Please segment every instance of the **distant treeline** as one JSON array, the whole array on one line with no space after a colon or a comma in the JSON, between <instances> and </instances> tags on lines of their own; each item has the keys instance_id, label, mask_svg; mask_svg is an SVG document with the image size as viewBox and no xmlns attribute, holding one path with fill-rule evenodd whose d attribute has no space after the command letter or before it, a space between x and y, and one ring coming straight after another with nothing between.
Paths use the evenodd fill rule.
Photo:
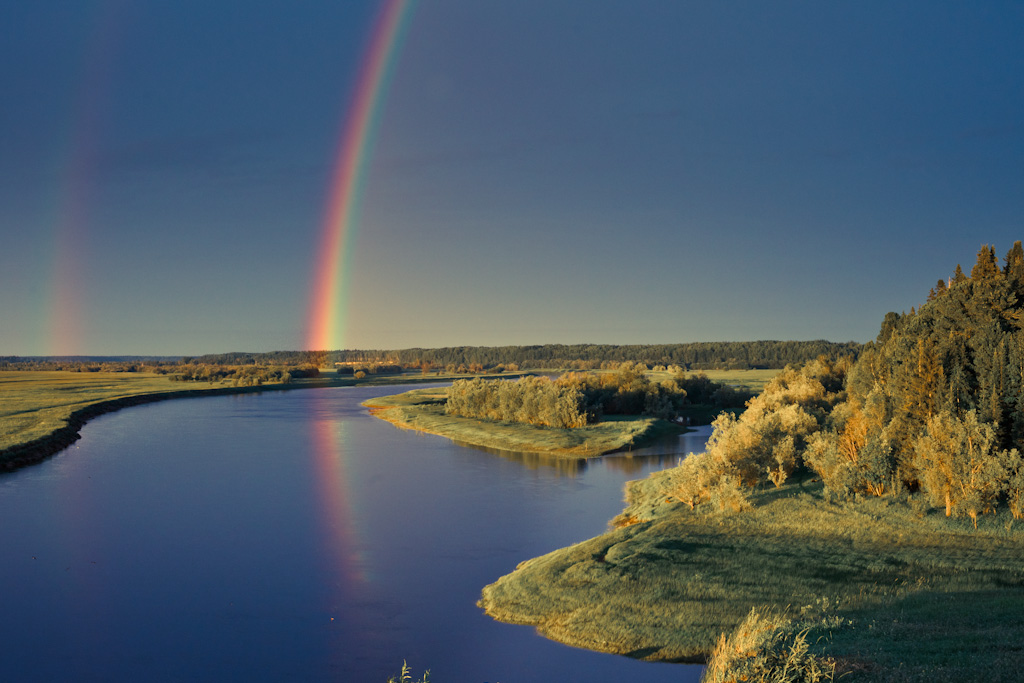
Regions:
<instances>
[{"instance_id":1,"label":"distant treeline","mask_svg":"<svg viewBox=\"0 0 1024 683\"><path fill-rule=\"evenodd\" d=\"M177 367L179 363L175 360L120 360L112 358L108 359L87 359L83 357L55 358L25 358L13 356L0 357L0 371L7 370L67 371L76 372L159 372L163 369Z\"/></svg>"},{"instance_id":2,"label":"distant treeline","mask_svg":"<svg viewBox=\"0 0 1024 683\"><path fill-rule=\"evenodd\" d=\"M576 370L615 369L622 363L643 363L652 368L674 366L687 370L738 369L780 369L792 364L800 365L818 358L836 359L859 354L864 345L854 342L839 343L817 340L799 341L705 342L682 344L645 345L551 344L546 345L489 347L467 346L430 349L313 351L278 351L266 353L237 352L170 359L166 358L96 358L92 357L40 358L0 357L0 369L152 371L157 368L169 368L172 373L182 366L204 366L333 367L337 364L374 375L372 368L384 366L437 371L475 373L501 368L506 370L547 369Z\"/></svg>"},{"instance_id":3,"label":"distant treeline","mask_svg":"<svg viewBox=\"0 0 1024 683\"><path fill-rule=\"evenodd\" d=\"M466 346L429 349L313 351L281 351L270 353L229 353L182 359L187 363L234 365L316 365L327 368L337 363L375 363L396 364L408 368L489 368L514 365L522 369L541 368L586 370L619 365L623 362L645 363L649 366L674 365L690 370L731 369L780 369L791 364L802 364L821 357L833 359L859 354L863 344L853 342L837 343L823 340L807 341L708 342L657 345L559 344L490 347Z\"/></svg>"},{"instance_id":4,"label":"distant treeline","mask_svg":"<svg viewBox=\"0 0 1024 683\"><path fill-rule=\"evenodd\" d=\"M648 377L646 364L622 363L614 373L585 373L571 372L554 379L545 377L529 376L516 380L457 380L447 391L446 411L449 415L561 428L576 428L599 421L605 415L648 415L665 419L675 418L690 403L700 403L725 409L742 407L753 394L711 381L706 375L688 376L680 372L658 383Z\"/></svg>"}]
</instances>

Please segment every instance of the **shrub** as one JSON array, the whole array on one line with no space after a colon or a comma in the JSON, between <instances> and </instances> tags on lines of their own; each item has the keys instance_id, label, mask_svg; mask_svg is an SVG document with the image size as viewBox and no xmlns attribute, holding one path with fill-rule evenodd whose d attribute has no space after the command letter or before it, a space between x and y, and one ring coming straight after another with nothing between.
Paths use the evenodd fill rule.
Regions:
<instances>
[{"instance_id":1,"label":"shrub","mask_svg":"<svg viewBox=\"0 0 1024 683\"><path fill-rule=\"evenodd\" d=\"M704 674L701 679L702 683L725 683L733 681L784 683L815 683L834 680L835 661L810 653L806 630L795 632L791 621L766 608L754 608L731 635L722 634L711 656Z\"/></svg>"},{"instance_id":2,"label":"shrub","mask_svg":"<svg viewBox=\"0 0 1024 683\"><path fill-rule=\"evenodd\" d=\"M915 462L921 484L934 505L944 505L947 516L967 514L977 527L977 516L993 510L997 499L1005 489L1010 454L995 451L996 433L992 425L979 421L974 410L968 411L963 420L945 409L928 420L925 432L916 440L914 448Z\"/></svg>"}]
</instances>

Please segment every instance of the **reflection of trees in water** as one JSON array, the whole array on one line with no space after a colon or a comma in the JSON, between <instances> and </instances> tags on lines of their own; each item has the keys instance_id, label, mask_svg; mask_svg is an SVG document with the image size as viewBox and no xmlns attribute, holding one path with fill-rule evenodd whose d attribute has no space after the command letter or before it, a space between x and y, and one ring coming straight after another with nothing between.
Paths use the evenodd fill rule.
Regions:
<instances>
[{"instance_id":1,"label":"reflection of trees in water","mask_svg":"<svg viewBox=\"0 0 1024 683\"><path fill-rule=\"evenodd\" d=\"M675 466L684 455L676 453L667 453L658 455L636 455L604 456L603 459L606 466L611 470L618 471L631 475L640 474L649 469L652 464L656 464L662 468Z\"/></svg>"},{"instance_id":2,"label":"reflection of trees in water","mask_svg":"<svg viewBox=\"0 0 1024 683\"><path fill-rule=\"evenodd\" d=\"M505 459L517 462L532 470L548 469L561 476L575 477L587 469L587 459L581 458L552 456L547 454L498 449L476 445L453 439L453 443L459 446L476 450L499 456Z\"/></svg>"},{"instance_id":3,"label":"reflection of trees in water","mask_svg":"<svg viewBox=\"0 0 1024 683\"><path fill-rule=\"evenodd\" d=\"M495 455L520 464L531 470L543 470L560 477L575 477L586 471L589 466L601 464L613 471L622 472L631 475L642 474L654 465L662 468L674 466L688 453L669 448L661 448L662 452L652 453L637 452L629 453L619 452L590 459L554 456L547 454L506 450L479 446L456 440L452 440L456 445Z\"/></svg>"}]
</instances>

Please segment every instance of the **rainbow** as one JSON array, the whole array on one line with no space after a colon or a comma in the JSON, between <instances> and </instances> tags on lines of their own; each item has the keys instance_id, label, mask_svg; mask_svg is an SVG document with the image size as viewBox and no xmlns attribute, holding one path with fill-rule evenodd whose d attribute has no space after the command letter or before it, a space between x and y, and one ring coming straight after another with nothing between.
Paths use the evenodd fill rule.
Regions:
<instances>
[{"instance_id":1,"label":"rainbow","mask_svg":"<svg viewBox=\"0 0 1024 683\"><path fill-rule=\"evenodd\" d=\"M81 353L86 328L83 310L85 303L82 292L87 290L85 261L87 256L90 210L93 202L96 162L113 87L114 65L120 52L124 20L123 3L108 0L95 6L87 41L81 60L81 74L69 108L72 114L67 143L68 153L63 163L53 223L53 261L43 296L48 303L42 309L46 318L42 325L43 337L39 345L44 355L71 355Z\"/></svg>"},{"instance_id":2,"label":"rainbow","mask_svg":"<svg viewBox=\"0 0 1024 683\"><path fill-rule=\"evenodd\" d=\"M344 347L350 248L358 224L359 203L379 113L404 32L412 13L413 0L384 0L366 51L341 136L314 273L306 347L312 350L330 350Z\"/></svg>"}]
</instances>

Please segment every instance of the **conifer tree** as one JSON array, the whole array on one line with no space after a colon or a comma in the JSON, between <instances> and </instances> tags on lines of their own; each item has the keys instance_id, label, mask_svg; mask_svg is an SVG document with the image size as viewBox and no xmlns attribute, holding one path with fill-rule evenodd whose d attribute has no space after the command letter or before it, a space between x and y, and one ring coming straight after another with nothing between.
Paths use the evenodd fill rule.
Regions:
<instances>
[{"instance_id":1,"label":"conifer tree","mask_svg":"<svg viewBox=\"0 0 1024 683\"><path fill-rule=\"evenodd\" d=\"M983 245L980 249L977 256L977 261L971 272L971 279L976 281L987 279L1000 272L996 258L994 247L987 245Z\"/></svg>"},{"instance_id":2,"label":"conifer tree","mask_svg":"<svg viewBox=\"0 0 1024 683\"><path fill-rule=\"evenodd\" d=\"M1024 273L1024 247L1022 247L1022 242L1018 239L1006 254L1004 270L1005 274L1015 276L1019 279Z\"/></svg>"}]
</instances>

